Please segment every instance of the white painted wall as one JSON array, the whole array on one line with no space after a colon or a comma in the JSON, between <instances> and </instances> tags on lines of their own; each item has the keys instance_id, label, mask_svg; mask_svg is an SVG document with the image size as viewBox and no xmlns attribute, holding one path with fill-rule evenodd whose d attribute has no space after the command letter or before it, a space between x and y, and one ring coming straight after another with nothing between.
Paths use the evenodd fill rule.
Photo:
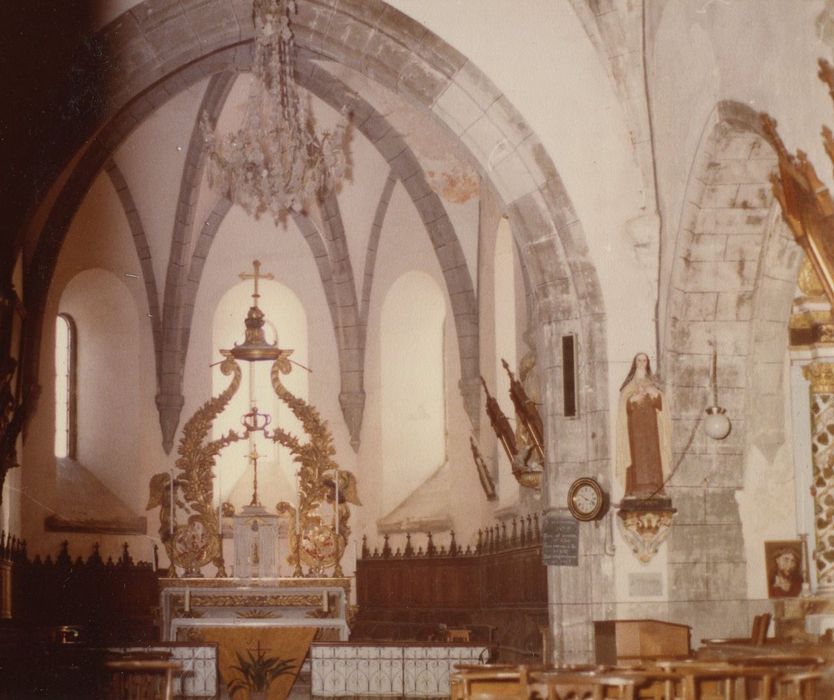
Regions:
<instances>
[{"instance_id":1,"label":"white painted wall","mask_svg":"<svg viewBox=\"0 0 834 700\"><path fill-rule=\"evenodd\" d=\"M429 275L420 271L408 271L398 278L388 290L383 303L380 326L381 354L382 461L383 465L382 502L384 511L393 509L446 462L446 435L444 338L446 305L440 288Z\"/></svg>"}]
</instances>

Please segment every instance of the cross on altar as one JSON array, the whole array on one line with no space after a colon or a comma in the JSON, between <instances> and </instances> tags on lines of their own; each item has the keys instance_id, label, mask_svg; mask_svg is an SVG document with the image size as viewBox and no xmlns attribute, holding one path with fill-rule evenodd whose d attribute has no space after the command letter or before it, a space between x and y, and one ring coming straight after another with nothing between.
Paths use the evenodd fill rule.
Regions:
<instances>
[{"instance_id":1,"label":"cross on altar","mask_svg":"<svg viewBox=\"0 0 834 700\"><path fill-rule=\"evenodd\" d=\"M258 454L257 447L253 445L248 457L253 465L253 493L250 505L255 506L260 505L257 493L257 475L258 459L264 455Z\"/></svg>"},{"instance_id":2,"label":"cross on altar","mask_svg":"<svg viewBox=\"0 0 834 700\"><path fill-rule=\"evenodd\" d=\"M252 262L254 271L253 273L239 273L239 277L243 280L252 279L254 280L254 292L252 296L254 306L258 307L259 289L259 279L271 280L275 279L272 273L260 273L261 262L257 259Z\"/></svg>"},{"instance_id":3,"label":"cross on altar","mask_svg":"<svg viewBox=\"0 0 834 700\"><path fill-rule=\"evenodd\" d=\"M256 648L248 647L246 651L255 652L259 657L263 654L272 648L268 646L262 648L260 639L258 639L256 643Z\"/></svg>"}]
</instances>

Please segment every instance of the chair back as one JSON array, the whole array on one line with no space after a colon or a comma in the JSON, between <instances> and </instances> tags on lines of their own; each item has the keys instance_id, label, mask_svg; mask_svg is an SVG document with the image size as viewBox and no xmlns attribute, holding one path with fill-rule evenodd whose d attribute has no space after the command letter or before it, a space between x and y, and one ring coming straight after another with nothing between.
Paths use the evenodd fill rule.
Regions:
<instances>
[{"instance_id":1,"label":"chair back","mask_svg":"<svg viewBox=\"0 0 834 700\"><path fill-rule=\"evenodd\" d=\"M637 689L645 683L646 677L632 672L618 673L610 671L579 671L571 669L557 669L548 671L530 673L527 682L527 697L531 700L602 700L613 698L624 700L635 700L637 696Z\"/></svg>"},{"instance_id":2,"label":"chair back","mask_svg":"<svg viewBox=\"0 0 834 700\"><path fill-rule=\"evenodd\" d=\"M770 613L763 613L754 617L751 630L751 641L754 645L761 646L765 644L772 616Z\"/></svg>"},{"instance_id":3,"label":"chair back","mask_svg":"<svg viewBox=\"0 0 834 700\"><path fill-rule=\"evenodd\" d=\"M173 673L182 671L182 663L158 659L122 659L106 661L105 667L112 672L109 697L113 700L173 700Z\"/></svg>"}]
</instances>

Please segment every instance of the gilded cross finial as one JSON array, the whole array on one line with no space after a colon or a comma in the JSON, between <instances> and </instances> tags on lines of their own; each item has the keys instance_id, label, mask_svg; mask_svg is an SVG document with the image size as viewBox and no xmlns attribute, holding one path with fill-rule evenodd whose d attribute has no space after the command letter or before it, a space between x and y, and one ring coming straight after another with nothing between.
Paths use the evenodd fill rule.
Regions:
<instances>
[{"instance_id":1,"label":"gilded cross finial","mask_svg":"<svg viewBox=\"0 0 834 700\"><path fill-rule=\"evenodd\" d=\"M254 273L240 273L239 276L242 280L253 279L254 281L254 291L252 296L253 300L253 306L258 307L258 298L260 297L259 288L259 280L263 279L268 280L273 280L275 276L271 273L260 273L261 262L257 259L252 262Z\"/></svg>"}]
</instances>

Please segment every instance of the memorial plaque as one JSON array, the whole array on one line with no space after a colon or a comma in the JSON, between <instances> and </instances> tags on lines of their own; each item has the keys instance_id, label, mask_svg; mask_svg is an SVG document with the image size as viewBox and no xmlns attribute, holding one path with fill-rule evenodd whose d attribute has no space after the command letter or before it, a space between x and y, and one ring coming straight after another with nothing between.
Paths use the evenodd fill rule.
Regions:
<instances>
[{"instance_id":1,"label":"memorial plaque","mask_svg":"<svg viewBox=\"0 0 834 700\"><path fill-rule=\"evenodd\" d=\"M543 541L542 550L543 563L547 565L578 567L579 541L579 523L572 516L565 514L550 513L545 515L542 532Z\"/></svg>"}]
</instances>

